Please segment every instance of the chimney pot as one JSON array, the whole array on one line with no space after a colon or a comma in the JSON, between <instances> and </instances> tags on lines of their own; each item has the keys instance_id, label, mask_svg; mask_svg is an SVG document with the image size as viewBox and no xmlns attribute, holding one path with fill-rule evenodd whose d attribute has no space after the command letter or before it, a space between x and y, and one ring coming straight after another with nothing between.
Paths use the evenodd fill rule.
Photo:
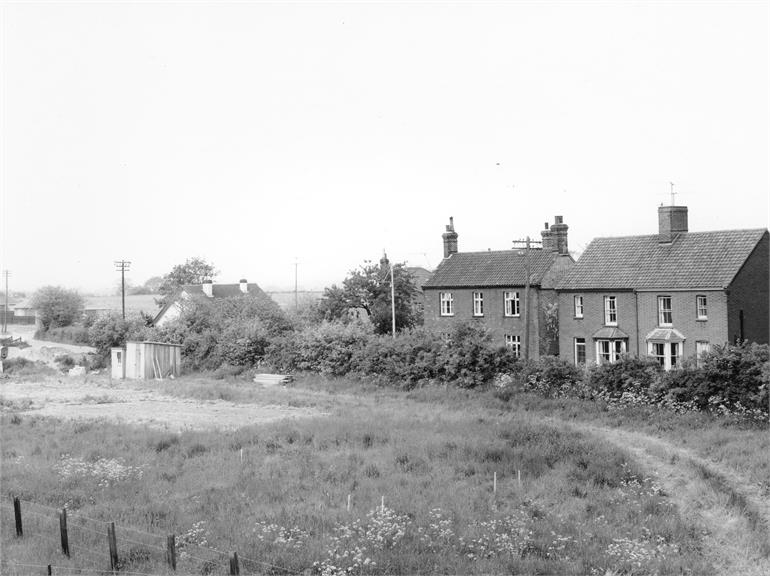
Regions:
<instances>
[{"instance_id":1,"label":"chimney pot","mask_svg":"<svg viewBox=\"0 0 770 576\"><path fill-rule=\"evenodd\" d=\"M458 234L454 231L453 217L450 216L449 223L446 227L446 231L442 234L444 249L444 258L447 258L453 254L458 252Z\"/></svg>"}]
</instances>

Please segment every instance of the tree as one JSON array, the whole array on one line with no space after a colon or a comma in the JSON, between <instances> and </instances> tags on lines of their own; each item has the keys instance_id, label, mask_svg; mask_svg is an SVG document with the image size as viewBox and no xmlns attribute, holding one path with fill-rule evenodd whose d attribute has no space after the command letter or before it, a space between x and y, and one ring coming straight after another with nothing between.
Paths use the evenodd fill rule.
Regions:
<instances>
[{"instance_id":1,"label":"tree","mask_svg":"<svg viewBox=\"0 0 770 576\"><path fill-rule=\"evenodd\" d=\"M198 257L194 257L186 259L185 263L174 266L170 272L164 276L157 290L162 297L157 303L162 307L176 293L180 286L187 284L201 284L205 280L211 280L216 277L217 273L213 265Z\"/></svg>"},{"instance_id":2,"label":"tree","mask_svg":"<svg viewBox=\"0 0 770 576\"><path fill-rule=\"evenodd\" d=\"M33 294L31 302L32 307L36 309L44 330L71 325L82 318L84 307L84 299L74 290L69 290L59 286L45 286Z\"/></svg>"},{"instance_id":3,"label":"tree","mask_svg":"<svg viewBox=\"0 0 770 576\"><path fill-rule=\"evenodd\" d=\"M416 304L419 292L413 277L403 263L393 265L391 278L390 262L384 256L377 265L368 260L357 270L351 271L341 287L335 285L326 289L319 307L326 319L348 321L350 317L350 311L359 308L365 310L374 327L376 333L383 334L390 333L392 328L391 295L391 282L394 282L396 329L401 330L411 328L419 322L419 310Z\"/></svg>"}]
</instances>

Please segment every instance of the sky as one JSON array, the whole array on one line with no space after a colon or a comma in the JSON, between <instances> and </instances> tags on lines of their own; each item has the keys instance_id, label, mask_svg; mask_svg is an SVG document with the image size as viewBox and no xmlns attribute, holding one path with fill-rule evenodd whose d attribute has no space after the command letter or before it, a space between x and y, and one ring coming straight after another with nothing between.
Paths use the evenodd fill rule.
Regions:
<instances>
[{"instance_id":1,"label":"sky","mask_svg":"<svg viewBox=\"0 0 770 576\"><path fill-rule=\"evenodd\" d=\"M387 251L391 260L434 269L443 257L441 233L453 215L461 251L509 249L514 239L539 236L545 222L561 214L569 227L569 248L579 254L594 237L657 233L657 206L671 203L671 181L677 204L688 205L690 231L767 227L770 214L770 11L768 2L541 2L407 3L1 2L0 17L0 268L11 271L10 289L31 291L51 283L92 293L111 289L120 278L113 261L130 260L129 280L136 285L194 256L214 263L221 283L246 278L268 289L293 289L296 266L299 289L318 289L342 281L349 271Z\"/></svg>"}]
</instances>

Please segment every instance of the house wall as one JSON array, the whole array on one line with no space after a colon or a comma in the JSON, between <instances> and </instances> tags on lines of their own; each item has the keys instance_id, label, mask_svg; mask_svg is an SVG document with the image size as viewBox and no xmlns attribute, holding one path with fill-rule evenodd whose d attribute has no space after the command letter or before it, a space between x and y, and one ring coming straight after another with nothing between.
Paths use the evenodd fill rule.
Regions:
<instances>
[{"instance_id":1,"label":"house wall","mask_svg":"<svg viewBox=\"0 0 770 576\"><path fill-rule=\"evenodd\" d=\"M169 306L165 311L155 322L155 326L162 326L176 319L180 316L181 312L181 306L176 302Z\"/></svg>"},{"instance_id":2,"label":"house wall","mask_svg":"<svg viewBox=\"0 0 770 576\"><path fill-rule=\"evenodd\" d=\"M457 323L471 321L483 323L491 332L496 343L505 344L505 334L520 336L523 351L525 332L524 288L520 286L511 287L447 288L443 289L433 288L425 288L424 324L427 329L440 333L449 333ZM537 288L531 288L530 329L529 349L531 358L538 358L540 349L540 321L541 291ZM520 295L520 317L506 317L504 313L504 291L518 291ZM451 292L454 300L454 316L440 316L440 296L441 292ZM473 294L476 290L484 294L484 317L473 317Z\"/></svg>"},{"instance_id":3,"label":"house wall","mask_svg":"<svg viewBox=\"0 0 770 576\"><path fill-rule=\"evenodd\" d=\"M682 356L686 358L696 354L696 341L706 341L713 345L723 345L728 341L727 322L727 300L724 290L705 290L672 292L662 290L638 292L639 310L639 329L638 336L641 348L639 356L647 355L646 337L652 330L659 327L658 308L658 296L670 296L672 300L672 327L680 332L686 339L683 344ZM707 320L698 320L696 312L696 298L699 294L707 297Z\"/></svg>"},{"instance_id":4,"label":"house wall","mask_svg":"<svg viewBox=\"0 0 770 576\"><path fill-rule=\"evenodd\" d=\"M757 343L770 343L770 317L769 304L770 294L769 290L770 276L770 237L766 231L762 238L737 275L728 289L728 334L731 342L740 337L740 311L743 310L744 322L744 338Z\"/></svg>"},{"instance_id":5,"label":"house wall","mask_svg":"<svg viewBox=\"0 0 770 576\"><path fill-rule=\"evenodd\" d=\"M617 296L617 328L628 334L627 351L630 355L637 354L638 338L636 311L636 294L629 291L622 292L602 291L559 291L558 296L559 338L559 356L564 360L575 363L574 348L574 339L581 337L585 339L586 345L586 364L596 363L596 346L592 335L605 326L604 319L604 296ZM574 295L583 295L584 314L583 319L574 317Z\"/></svg>"}]
</instances>

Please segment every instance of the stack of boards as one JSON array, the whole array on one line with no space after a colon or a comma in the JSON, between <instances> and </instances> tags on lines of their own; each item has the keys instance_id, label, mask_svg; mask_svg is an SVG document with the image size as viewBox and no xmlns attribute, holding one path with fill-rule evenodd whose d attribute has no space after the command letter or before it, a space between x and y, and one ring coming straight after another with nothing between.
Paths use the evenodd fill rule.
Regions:
<instances>
[{"instance_id":1,"label":"stack of boards","mask_svg":"<svg viewBox=\"0 0 770 576\"><path fill-rule=\"evenodd\" d=\"M279 385L285 385L293 380L293 377L289 375L271 374L256 374L253 379L253 382L268 387Z\"/></svg>"}]
</instances>

